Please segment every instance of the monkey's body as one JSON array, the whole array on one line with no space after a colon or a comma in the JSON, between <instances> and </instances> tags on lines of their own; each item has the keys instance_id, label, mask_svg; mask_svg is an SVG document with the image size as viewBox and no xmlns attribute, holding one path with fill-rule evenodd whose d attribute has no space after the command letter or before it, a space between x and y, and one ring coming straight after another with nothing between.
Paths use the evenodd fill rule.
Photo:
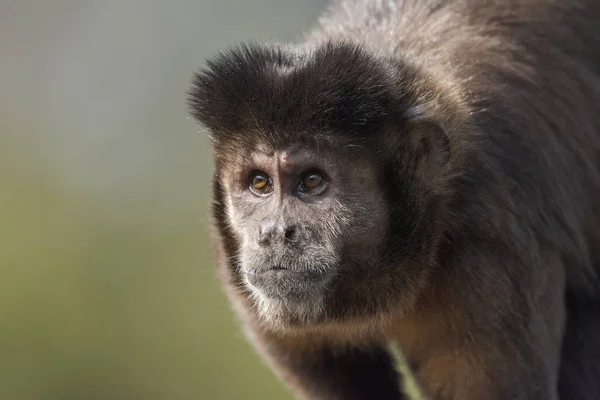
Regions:
<instances>
[{"instance_id":1,"label":"monkey's body","mask_svg":"<svg viewBox=\"0 0 600 400\"><path fill-rule=\"evenodd\" d=\"M402 399L386 344L390 339L399 343L429 399L600 399L600 2L593 0L542 0L368 1L360 0L335 3L302 44L291 46L253 46L223 55L197 76L190 100L194 115L214 133L216 162L213 215L215 242L222 278L255 346L297 395L310 399ZM289 157L305 161L324 157L323 165L344 164L351 173L333 169L326 197L286 196L285 175ZM269 242L263 258L253 255L255 222L272 216L297 224L285 234L282 247ZM274 193L282 196L247 197L236 177L249 173L239 163L273 170ZM315 222L303 216L310 209L323 217ZM293 156L299 144L314 155ZM303 247L289 240L289 231L307 244ZM305 231L320 238L324 245L315 245ZM260 152L260 163L245 155ZM271 275L258 277L268 263Z\"/></svg>"}]
</instances>

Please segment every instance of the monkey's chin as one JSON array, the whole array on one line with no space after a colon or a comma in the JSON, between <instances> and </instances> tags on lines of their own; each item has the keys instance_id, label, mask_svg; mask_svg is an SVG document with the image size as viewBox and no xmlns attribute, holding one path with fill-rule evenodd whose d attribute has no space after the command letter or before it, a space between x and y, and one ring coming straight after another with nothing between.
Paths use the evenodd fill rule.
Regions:
<instances>
[{"instance_id":1,"label":"monkey's chin","mask_svg":"<svg viewBox=\"0 0 600 400\"><path fill-rule=\"evenodd\" d=\"M256 273L245 273L246 285L253 299L260 317L265 322L269 323L273 328L280 329L295 325L316 322L324 315L323 306L325 294L328 285L332 278L332 274L325 272L298 272L285 269L272 269Z\"/></svg>"}]
</instances>

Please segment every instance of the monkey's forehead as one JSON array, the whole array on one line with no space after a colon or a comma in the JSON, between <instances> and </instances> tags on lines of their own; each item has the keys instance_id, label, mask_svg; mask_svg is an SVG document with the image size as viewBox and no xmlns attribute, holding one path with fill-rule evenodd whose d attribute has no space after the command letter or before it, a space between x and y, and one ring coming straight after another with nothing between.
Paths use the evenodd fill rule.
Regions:
<instances>
[{"instance_id":1,"label":"monkey's forehead","mask_svg":"<svg viewBox=\"0 0 600 400\"><path fill-rule=\"evenodd\" d=\"M341 161L347 162L351 161L358 162L374 152L364 146L335 143L329 140L324 140L318 144L306 144L306 142L297 142L286 145L280 145L267 141L257 140L252 143L228 142L228 145L215 144L215 153L217 160L217 167L232 171L245 168L249 166L257 167L262 166L266 168L274 163L278 164L279 168L310 167L330 168Z\"/></svg>"},{"instance_id":2,"label":"monkey's forehead","mask_svg":"<svg viewBox=\"0 0 600 400\"><path fill-rule=\"evenodd\" d=\"M319 154L324 157L330 154L358 153L363 148L368 147L368 140L363 137L347 135L343 133L321 130L292 130L284 131L278 130L268 131L247 129L249 130L221 132L217 135L213 135L213 146L218 153L238 154L242 158L253 156L267 157L271 158L279 154L285 153L291 157L309 157Z\"/></svg>"},{"instance_id":3,"label":"monkey's forehead","mask_svg":"<svg viewBox=\"0 0 600 400\"><path fill-rule=\"evenodd\" d=\"M373 135L391 118L403 112L407 100L391 81L398 71L391 71L391 66L355 45L341 42L328 42L319 46L296 48L268 45L247 45L221 54L208 62L207 67L196 74L189 94L188 103L195 118L211 130L216 141L239 140L241 135L261 136L275 140L284 140L289 136L305 136L322 132L342 132L346 135L363 137Z\"/></svg>"}]
</instances>

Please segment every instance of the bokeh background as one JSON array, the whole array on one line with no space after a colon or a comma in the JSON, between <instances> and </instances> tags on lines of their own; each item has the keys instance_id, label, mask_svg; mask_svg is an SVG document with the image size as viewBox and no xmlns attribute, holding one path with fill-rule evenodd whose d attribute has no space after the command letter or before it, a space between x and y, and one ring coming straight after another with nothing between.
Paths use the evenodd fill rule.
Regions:
<instances>
[{"instance_id":1,"label":"bokeh background","mask_svg":"<svg viewBox=\"0 0 600 400\"><path fill-rule=\"evenodd\" d=\"M241 41L266 39L295 40L312 25L326 6L325 0L0 0L0 400L136 399L147 400L212 399L287 399L291 398L246 342L216 279L207 231L211 155L207 135L186 115L185 94L192 74L213 53Z\"/></svg>"}]
</instances>

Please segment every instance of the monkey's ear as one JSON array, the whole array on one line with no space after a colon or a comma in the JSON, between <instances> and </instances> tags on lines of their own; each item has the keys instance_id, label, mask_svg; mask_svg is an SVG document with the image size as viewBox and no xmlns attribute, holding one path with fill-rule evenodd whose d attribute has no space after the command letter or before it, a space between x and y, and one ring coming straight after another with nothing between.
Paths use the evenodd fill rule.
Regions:
<instances>
[{"instance_id":1,"label":"monkey's ear","mask_svg":"<svg viewBox=\"0 0 600 400\"><path fill-rule=\"evenodd\" d=\"M446 130L442 124L434 119L421 117L408 121L408 127L409 145L412 151L419 159L423 159L437 163L440 167L446 165L450 160L452 151L451 146L450 139Z\"/></svg>"}]
</instances>

